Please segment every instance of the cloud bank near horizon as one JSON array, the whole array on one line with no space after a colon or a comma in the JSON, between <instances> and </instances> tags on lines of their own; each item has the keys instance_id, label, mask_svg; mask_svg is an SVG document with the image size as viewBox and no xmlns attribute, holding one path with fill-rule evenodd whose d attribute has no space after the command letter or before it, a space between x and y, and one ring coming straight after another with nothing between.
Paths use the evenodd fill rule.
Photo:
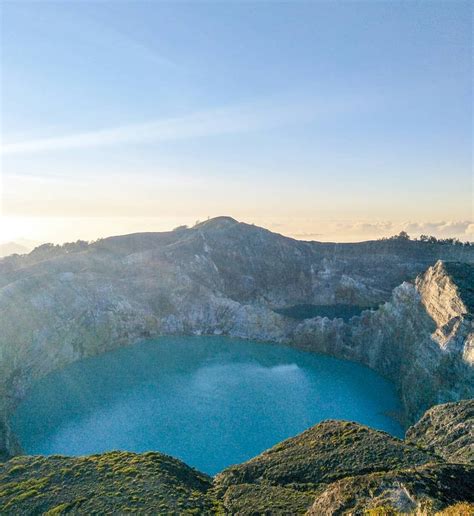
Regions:
<instances>
[{"instance_id":1,"label":"cloud bank near horizon","mask_svg":"<svg viewBox=\"0 0 474 516\"><path fill-rule=\"evenodd\" d=\"M434 236L437 238L457 238L463 241L474 241L474 220L465 220L463 221L448 221L418 222L408 221L402 222L388 221L368 222L364 221L348 222L336 222L328 224L328 232L295 232L292 236L302 239L319 239L327 240L332 237L339 241L345 238L350 240L363 239L371 239L387 237L395 235L403 231L407 232L410 236L416 238L422 235Z\"/></svg>"}]
</instances>

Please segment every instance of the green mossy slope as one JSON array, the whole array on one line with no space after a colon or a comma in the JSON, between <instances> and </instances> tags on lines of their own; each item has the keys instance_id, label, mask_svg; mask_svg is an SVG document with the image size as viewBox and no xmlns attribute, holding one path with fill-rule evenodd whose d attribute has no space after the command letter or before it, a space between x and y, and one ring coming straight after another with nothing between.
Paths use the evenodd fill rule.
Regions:
<instances>
[{"instance_id":1,"label":"green mossy slope","mask_svg":"<svg viewBox=\"0 0 474 516\"><path fill-rule=\"evenodd\" d=\"M202 514L211 511L212 503L207 495L211 482L210 477L194 470L177 459L158 453L137 454L125 452L112 452L103 454L77 458L57 456L44 457L26 456L18 457L0 465L0 514L10 515L17 514L117 514L127 512L166 514Z\"/></svg>"},{"instance_id":2,"label":"green mossy slope","mask_svg":"<svg viewBox=\"0 0 474 516\"><path fill-rule=\"evenodd\" d=\"M230 485L250 483L267 483L277 485L315 485L323 483L329 483L344 477L365 473L390 470L394 468L410 467L436 460L434 456L414 445L408 444L384 432L374 430L363 425L345 421L327 420L294 437L282 442L247 462L227 469L215 477L217 486L224 489Z\"/></svg>"}]
</instances>

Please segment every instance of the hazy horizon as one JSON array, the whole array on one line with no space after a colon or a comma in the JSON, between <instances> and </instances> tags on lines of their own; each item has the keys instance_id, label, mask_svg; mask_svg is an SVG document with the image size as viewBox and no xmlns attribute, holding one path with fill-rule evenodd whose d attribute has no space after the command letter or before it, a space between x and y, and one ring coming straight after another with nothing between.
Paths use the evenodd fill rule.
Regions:
<instances>
[{"instance_id":1,"label":"hazy horizon","mask_svg":"<svg viewBox=\"0 0 474 516\"><path fill-rule=\"evenodd\" d=\"M342 242L375 239L405 231L416 237L422 233L474 241L472 174L472 5L466 1L444 2L185 3L121 2L5 2L1 3L1 118L0 243L22 239L56 243L143 231L160 231L223 214L299 239Z\"/></svg>"},{"instance_id":2,"label":"hazy horizon","mask_svg":"<svg viewBox=\"0 0 474 516\"><path fill-rule=\"evenodd\" d=\"M38 238L0 238L0 244L17 244L29 249L45 243L62 244L79 240L94 241L101 238L144 232L167 232L184 225L191 228L196 224L214 217L206 217L192 220L189 218L156 220L152 219L144 221L140 219L135 221L117 219L110 221L105 218L96 220L93 224L90 220L84 221L77 219L61 219L47 221L41 230L41 221L33 219L23 221ZM257 225L276 233L299 240L348 243L376 240L397 235L402 231L408 232L410 238L415 239L422 235L436 236L438 238L458 238L463 242L473 242L467 238L461 238L468 233L462 231L468 225L473 226L468 222L454 223L423 224L405 223L396 225L391 223L361 223L354 225L349 222L332 222L333 234L340 235L339 239L325 238L325 234L308 232L292 233L289 226L276 223L256 223L251 220L238 220L238 222ZM57 235L56 239L41 238L41 235L47 235L52 232ZM9 232L0 232L5 237ZM67 235L63 239L58 235ZM472 231L468 226L467 232ZM0 258L2 254L0 249Z\"/></svg>"}]
</instances>

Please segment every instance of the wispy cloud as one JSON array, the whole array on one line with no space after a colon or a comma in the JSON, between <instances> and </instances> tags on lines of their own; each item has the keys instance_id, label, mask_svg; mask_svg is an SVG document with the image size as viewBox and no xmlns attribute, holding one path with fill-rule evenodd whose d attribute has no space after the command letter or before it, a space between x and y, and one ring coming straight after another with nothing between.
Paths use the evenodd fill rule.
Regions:
<instances>
[{"instance_id":1,"label":"wispy cloud","mask_svg":"<svg viewBox=\"0 0 474 516\"><path fill-rule=\"evenodd\" d=\"M298 239L342 242L347 241L363 241L393 236L402 231L407 231L412 238L418 237L422 234L432 235L438 238L455 237L463 241L474 241L474 221L466 220L431 222L395 221L385 220L370 222L363 220L345 221L314 219L309 218L305 220L290 219L280 227L278 231Z\"/></svg>"},{"instance_id":2,"label":"wispy cloud","mask_svg":"<svg viewBox=\"0 0 474 516\"><path fill-rule=\"evenodd\" d=\"M324 235L323 233L307 232L302 232L298 233L293 233L292 236L297 239L313 239L321 237L325 236Z\"/></svg>"},{"instance_id":3,"label":"wispy cloud","mask_svg":"<svg viewBox=\"0 0 474 516\"><path fill-rule=\"evenodd\" d=\"M409 233L435 235L441 237L464 236L474 236L474 225L472 221L441 221L438 222L409 223L405 225L405 230Z\"/></svg>"},{"instance_id":4,"label":"wispy cloud","mask_svg":"<svg viewBox=\"0 0 474 516\"><path fill-rule=\"evenodd\" d=\"M133 124L57 137L47 138L15 143L8 143L2 146L1 154L10 154L85 148L109 145L158 142L171 140L191 138L252 130L261 125L261 121L254 115L247 113L224 109L159 120L141 124Z\"/></svg>"},{"instance_id":5,"label":"wispy cloud","mask_svg":"<svg viewBox=\"0 0 474 516\"><path fill-rule=\"evenodd\" d=\"M168 141L238 133L242 133L274 128L295 123L304 123L318 118L322 120L324 116L350 112L361 108L360 102L349 99L334 99L333 103L326 99L323 105L313 101L293 101L286 99L273 98L263 101L201 111L186 115L161 119L139 124L125 124L121 126L77 133L64 136L51 137L19 142L4 143L0 148L0 153L4 155L86 148L124 144L158 143Z\"/></svg>"}]
</instances>

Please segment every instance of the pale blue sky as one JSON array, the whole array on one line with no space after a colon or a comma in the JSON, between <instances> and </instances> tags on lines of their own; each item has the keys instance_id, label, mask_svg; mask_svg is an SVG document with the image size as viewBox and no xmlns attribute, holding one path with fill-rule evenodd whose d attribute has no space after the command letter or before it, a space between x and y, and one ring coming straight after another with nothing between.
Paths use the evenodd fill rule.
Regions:
<instances>
[{"instance_id":1,"label":"pale blue sky","mask_svg":"<svg viewBox=\"0 0 474 516\"><path fill-rule=\"evenodd\" d=\"M472 239L472 112L472 8L469 2L454 1L354 2L146 2L118 1L2 2L2 167L4 223L23 218L89 219L71 237L95 238L98 232L122 233L130 229L163 229L164 221L187 221L225 213L295 235L320 235L322 240L363 238L356 232L367 223L379 224L370 237L411 224L441 224L464 223L457 235ZM41 238L68 240L68 223L60 230L53 223ZM95 222L100 218L111 221L101 227Z\"/></svg>"}]
</instances>

